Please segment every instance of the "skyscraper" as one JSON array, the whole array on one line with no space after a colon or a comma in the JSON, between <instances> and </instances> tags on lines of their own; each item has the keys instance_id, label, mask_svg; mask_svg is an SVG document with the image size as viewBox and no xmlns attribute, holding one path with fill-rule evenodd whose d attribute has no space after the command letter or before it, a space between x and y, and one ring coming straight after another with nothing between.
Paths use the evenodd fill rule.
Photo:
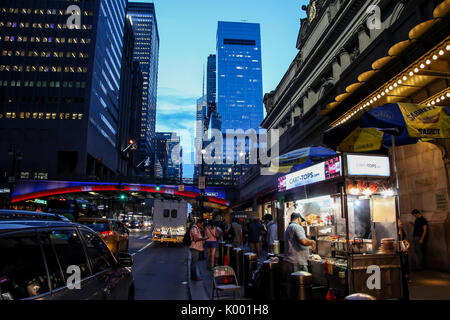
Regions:
<instances>
[{"instance_id":1,"label":"skyscraper","mask_svg":"<svg viewBox=\"0 0 450 320\"><path fill-rule=\"evenodd\" d=\"M79 2L66 14L69 3L61 1L41 1L30 3L4 0L0 9L0 39L1 43L0 82L0 154L5 155L10 147L23 153L23 160L17 174L20 178L41 179L60 176L115 175L118 167L117 141L119 104L119 88L126 5L126 0L99 0ZM68 18L73 15L79 17L80 25L73 29L69 28ZM9 170L11 159L0 156L0 170Z\"/></svg>"},{"instance_id":2,"label":"skyscraper","mask_svg":"<svg viewBox=\"0 0 450 320\"><path fill-rule=\"evenodd\" d=\"M156 155L154 146L156 119L157 87L158 73L159 47L159 36L154 3L144 3L128 2L127 14L131 19L135 37L135 42L134 59L139 62L144 79L141 115L141 121L139 125L140 134L138 148L138 153L141 159L145 159L149 156L150 164L145 170L147 175L154 176L154 162Z\"/></svg>"},{"instance_id":3,"label":"skyscraper","mask_svg":"<svg viewBox=\"0 0 450 320\"><path fill-rule=\"evenodd\" d=\"M172 132L156 132L156 152L158 155L158 167L160 167L159 178L164 178L165 180L179 182L182 174L182 148L180 142L180 137L176 133Z\"/></svg>"},{"instance_id":4,"label":"skyscraper","mask_svg":"<svg viewBox=\"0 0 450 320\"><path fill-rule=\"evenodd\" d=\"M205 95L197 100L196 119L196 128L194 141L195 155L194 180L198 179L201 174L201 163L202 159L201 151L204 146L203 140L204 136L204 133L207 128L205 128L206 121L207 117L207 96Z\"/></svg>"},{"instance_id":5,"label":"skyscraper","mask_svg":"<svg viewBox=\"0 0 450 320\"><path fill-rule=\"evenodd\" d=\"M135 153L138 151L134 149L139 138L140 132L136 132L137 127L140 122L140 112L142 105L142 91L143 81L139 63L133 60L134 54L135 40L130 18L127 17L125 25L124 39L122 59L122 67L120 83L119 114L119 120L118 143L117 147L119 155L119 172L124 175L130 176L135 175L137 168Z\"/></svg>"},{"instance_id":6,"label":"skyscraper","mask_svg":"<svg viewBox=\"0 0 450 320\"><path fill-rule=\"evenodd\" d=\"M216 86L211 86L211 92L216 94L216 104L209 104L208 98L208 113L209 129L221 129L223 136L223 158L226 163L216 163L205 166L205 174L209 183L220 184L229 184L248 169L248 154L251 149L258 148L258 142L247 139L242 134L228 138L226 135L229 130L244 130L253 129L258 132L259 126L263 119L263 101L260 26L254 23L230 22L223 22L218 22L216 56L208 58L208 67L216 67ZM245 151L245 155L239 154ZM236 164L241 165L236 168Z\"/></svg>"},{"instance_id":7,"label":"skyscraper","mask_svg":"<svg viewBox=\"0 0 450 320\"><path fill-rule=\"evenodd\" d=\"M221 129L225 133L227 129L257 129L263 119L263 92L262 83L260 25L255 23L231 22L225 22L219 21L217 33L217 110L221 118Z\"/></svg>"}]
</instances>

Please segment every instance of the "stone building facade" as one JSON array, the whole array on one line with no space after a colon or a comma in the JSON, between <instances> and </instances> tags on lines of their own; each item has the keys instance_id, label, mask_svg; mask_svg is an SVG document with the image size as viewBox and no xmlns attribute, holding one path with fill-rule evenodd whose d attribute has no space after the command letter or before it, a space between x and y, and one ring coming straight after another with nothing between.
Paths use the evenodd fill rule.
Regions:
<instances>
[{"instance_id":1,"label":"stone building facade","mask_svg":"<svg viewBox=\"0 0 450 320\"><path fill-rule=\"evenodd\" d=\"M360 112L367 107L396 102L429 103L448 93L449 82L448 77L449 68L447 51L437 58L437 64L411 77L411 82L395 85L397 91L373 99L380 92L381 88L401 76L427 55L448 48L449 13L450 1L364 1L316 0L303 7L308 17L302 20L297 41L298 53L276 88L263 97L267 115L262 124L263 129L280 129L279 152L283 154L298 148L314 145L323 145L323 132ZM450 271L449 191L447 150L448 140L397 147L396 155L399 181L400 217L406 226L407 233L411 238L413 217L410 213L413 208L422 210L430 225L427 260L433 268ZM252 178L241 178L241 204L251 201L254 210L263 196L262 190L275 190L276 178L269 179L256 173L259 169L254 167ZM440 101L440 105L450 105L448 99ZM379 152L392 154L392 150L384 149ZM272 198L276 199L276 191L272 191Z\"/></svg>"}]
</instances>

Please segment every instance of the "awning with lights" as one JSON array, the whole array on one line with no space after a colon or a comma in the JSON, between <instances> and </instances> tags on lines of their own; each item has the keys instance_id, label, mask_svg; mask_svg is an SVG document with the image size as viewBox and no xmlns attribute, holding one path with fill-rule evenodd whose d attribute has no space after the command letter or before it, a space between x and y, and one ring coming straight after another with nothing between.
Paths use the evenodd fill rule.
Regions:
<instances>
[{"instance_id":1,"label":"awning with lights","mask_svg":"<svg viewBox=\"0 0 450 320\"><path fill-rule=\"evenodd\" d=\"M447 37L403 70L352 107L332 123L332 127L341 125L360 117L362 113L372 108L390 103L404 102L431 106L433 105L450 106L450 89L448 85L450 77L450 36ZM437 30L450 30L450 0L446 0L436 7L433 13L433 19L421 23L410 30L408 40L402 41L392 46L388 52L388 56L379 59L372 63L372 69L359 75L358 82L350 85L346 88L346 92L339 95L320 112L324 116L343 103L353 94L362 88L374 77L381 73L388 73L389 68L410 51L415 49L422 40Z\"/></svg>"}]
</instances>

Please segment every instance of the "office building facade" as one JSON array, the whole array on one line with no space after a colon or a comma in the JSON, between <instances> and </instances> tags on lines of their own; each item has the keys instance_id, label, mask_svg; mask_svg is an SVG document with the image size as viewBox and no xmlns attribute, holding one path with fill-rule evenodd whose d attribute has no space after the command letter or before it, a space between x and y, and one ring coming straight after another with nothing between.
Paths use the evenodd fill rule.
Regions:
<instances>
[{"instance_id":1,"label":"office building facade","mask_svg":"<svg viewBox=\"0 0 450 320\"><path fill-rule=\"evenodd\" d=\"M237 140L234 136L227 140L227 132L238 130L246 131L253 128L257 134L263 118L263 100L260 25L253 23L230 22L218 21L216 55L208 58L208 79L207 84L212 86L207 88L208 102L208 128L213 129L220 129L223 135L222 146L222 163L209 164L204 167L204 171L207 178L207 182L211 184L234 184L241 175L250 167L249 160L249 153L252 148L258 148L257 140L253 142L239 134ZM212 85L209 79L214 74L216 85ZM214 103L210 102L209 96L215 96ZM244 155L239 154L244 151Z\"/></svg>"},{"instance_id":2,"label":"office building facade","mask_svg":"<svg viewBox=\"0 0 450 320\"><path fill-rule=\"evenodd\" d=\"M141 119L139 126L140 133L137 153L142 160L149 159L151 165L142 167L146 175L153 176L154 172L155 147L154 146L156 119L157 89L158 72L159 50L159 36L154 3L142 3L128 2L127 14L131 19L135 37L134 61L139 61L144 81L142 98Z\"/></svg>"},{"instance_id":3,"label":"office building facade","mask_svg":"<svg viewBox=\"0 0 450 320\"><path fill-rule=\"evenodd\" d=\"M156 140L156 148L158 157L158 161L156 167L159 168L156 176L163 179L167 181L171 181L176 182L181 181L182 173L182 149L180 141L180 137L175 133L171 132L157 132L155 142Z\"/></svg>"},{"instance_id":4,"label":"office building facade","mask_svg":"<svg viewBox=\"0 0 450 320\"><path fill-rule=\"evenodd\" d=\"M263 119L263 100L262 77L261 50L260 25L254 23L232 22L225 22L221 21L218 23L217 38L217 110L221 118L221 128L224 133L228 129L245 129L258 129Z\"/></svg>"},{"instance_id":5,"label":"office building facade","mask_svg":"<svg viewBox=\"0 0 450 320\"><path fill-rule=\"evenodd\" d=\"M137 147L140 134L138 127L140 123L140 111L142 104L142 91L143 83L142 74L139 63L134 60L134 49L135 39L131 22L131 19L127 16L125 24L124 39L122 59L122 67L119 104L119 129L117 150L119 155L119 173L126 176L131 176L136 175L138 170L137 163L138 158L136 154L138 151Z\"/></svg>"},{"instance_id":6,"label":"office building facade","mask_svg":"<svg viewBox=\"0 0 450 320\"><path fill-rule=\"evenodd\" d=\"M12 159L7 156L10 147L24 156L16 172L10 173L22 178L37 179L66 176L105 176L118 174L117 136L119 125L119 90L126 5L126 0L100 0L79 2L66 14L69 3L61 1L20 2L4 0L0 8L0 41L1 45L0 82L0 153L6 155L0 158L0 169L6 173L11 166ZM80 24L71 29L72 20Z\"/></svg>"}]
</instances>

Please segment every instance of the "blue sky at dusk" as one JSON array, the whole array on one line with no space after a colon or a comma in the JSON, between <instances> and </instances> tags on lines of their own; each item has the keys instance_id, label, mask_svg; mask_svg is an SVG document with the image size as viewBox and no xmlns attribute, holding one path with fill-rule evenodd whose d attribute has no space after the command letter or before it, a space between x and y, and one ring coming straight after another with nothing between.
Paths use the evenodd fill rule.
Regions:
<instances>
[{"instance_id":1,"label":"blue sky at dusk","mask_svg":"<svg viewBox=\"0 0 450 320\"><path fill-rule=\"evenodd\" d=\"M160 39L157 112L156 131L173 131L182 135L183 157L192 157L195 126L196 100L202 95L203 69L206 65L207 56L216 52L217 21L242 21L260 23L261 29L263 87L264 94L276 87L298 51L295 46L300 24L300 18L307 16L300 6L309 2L304 0L284 0L280 1L268 0L160 0L151 1L134 0L134 2L155 2L155 7ZM193 177L193 166L184 164L184 177Z\"/></svg>"}]
</instances>

